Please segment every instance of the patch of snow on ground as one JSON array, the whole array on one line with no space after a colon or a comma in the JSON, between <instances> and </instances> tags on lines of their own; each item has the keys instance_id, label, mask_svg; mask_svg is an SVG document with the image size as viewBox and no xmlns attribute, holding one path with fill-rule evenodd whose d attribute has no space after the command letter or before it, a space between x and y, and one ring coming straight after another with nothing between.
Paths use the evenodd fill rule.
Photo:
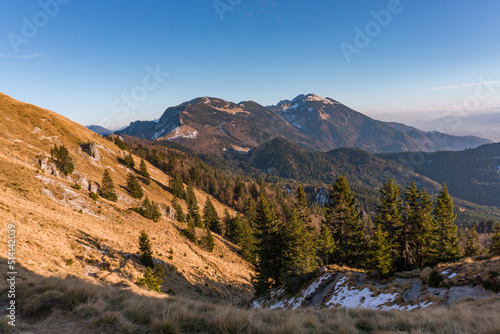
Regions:
<instances>
[{"instance_id":1,"label":"patch of snow on ground","mask_svg":"<svg viewBox=\"0 0 500 334\"><path fill-rule=\"evenodd\" d=\"M385 294L380 294L377 296L373 296L373 292L372 292L367 288L360 290L354 288L352 289L346 286L343 287L337 291L338 282L335 288L336 291L330 300L326 304L327 306L332 305L336 305L341 306L347 308L355 308L376 309L389 302L394 302L398 294L393 294L389 293Z\"/></svg>"},{"instance_id":2,"label":"patch of snow on ground","mask_svg":"<svg viewBox=\"0 0 500 334\"><path fill-rule=\"evenodd\" d=\"M448 269L440 273L443 275L445 275L449 274L450 270Z\"/></svg>"},{"instance_id":3,"label":"patch of snow on ground","mask_svg":"<svg viewBox=\"0 0 500 334\"><path fill-rule=\"evenodd\" d=\"M458 274L454 273L452 274L447 278L452 278L456 276Z\"/></svg>"},{"instance_id":4,"label":"patch of snow on ground","mask_svg":"<svg viewBox=\"0 0 500 334\"><path fill-rule=\"evenodd\" d=\"M323 282L331 277L332 273L327 273L329 274L320 277L316 280L310 285L308 287L306 290L305 289L299 298L290 300L290 304L289 305L294 309L295 309L301 306L304 301L305 300L314 293Z\"/></svg>"}]
</instances>

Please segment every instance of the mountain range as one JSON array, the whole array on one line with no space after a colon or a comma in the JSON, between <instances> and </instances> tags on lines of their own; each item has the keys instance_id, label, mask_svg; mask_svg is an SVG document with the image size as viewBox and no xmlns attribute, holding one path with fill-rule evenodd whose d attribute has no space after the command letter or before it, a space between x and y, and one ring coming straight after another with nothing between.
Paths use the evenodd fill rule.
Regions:
<instances>
[{"instance_id":1,"label":"mountain range","mask_svg":"<svg viewBox=\"0 0 500 334\"><path fill-rule=\"evenodd\" d=\"M201 97L167 109L159 119L154 121L134 121L127 128L114 132L119 135L128 135L146 139L175 141L201 153L223 154L227 150L245 152L276 137L282 137L306 149L318 151L327 151L341 147L349 147L360 148L373 153L388 152L459 150L477 147L491 142L490 140L472 136L453 136L437 132L426 132L400 124L377 121L330 98L323 98L314 94L298 95L294 100L284 100L273 106L264 106L252 101L235 103L216 98Z\"/></svg>"}]
</instances>

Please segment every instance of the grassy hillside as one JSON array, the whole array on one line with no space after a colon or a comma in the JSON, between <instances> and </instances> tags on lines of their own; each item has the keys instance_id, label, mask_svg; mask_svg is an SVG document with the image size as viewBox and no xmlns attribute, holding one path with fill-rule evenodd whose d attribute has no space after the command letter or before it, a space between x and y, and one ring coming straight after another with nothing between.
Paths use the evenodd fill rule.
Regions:
<instances>
[{"instance_id":1,"label":"grassy hillside","mask_svg":"<svg viewBox=\"0 0 500 334\"><path fill-rule=\"evenodd\" d=\"M167 218L167 211L173 196L166 190L170 178L148 163L148 168L153 181L150 185L141 184L147 196L160 205L163 217L157 224L127 209L134 206L140 206L140 201L130 197L126 189L127 168L117 161L125 155L117 146L91 131L53 112L14 100L5 95L0 95L0 213L5 224L12 222L18 226L18 257L24 266L38 275L63 277L69 274L96 283L105 282L124 285L139 291L135 284L145 268L137 259L139 232L143 229L149 234L153 244L154 258L168 268L163 291L182 296L194 296L218 300L231 297L237 300L246 300L253 295L250 281L251 267L237 255L237 247L215 235L216 245L213 253L206 252L180 235L180 229L186 226ZM39 160L49 159L51 147L55 144L66 145L75 164L75 171L67 177L51 175L45 169L40 167ZM87 189L73 189L74 184L100 183L105 168L110 170L119 197L116 203L101 198L96 201L92 200ZM90 141L97 144L101 159L92 158L79 146ZM204 203L207 195L197 190L196 195L199 203ZM225 207L214 200L218 212L221 216ZM6 254L6 244L2 243L2 253ZM141 161L135 156L136 167Z\"/></svg>"}]
</instances>

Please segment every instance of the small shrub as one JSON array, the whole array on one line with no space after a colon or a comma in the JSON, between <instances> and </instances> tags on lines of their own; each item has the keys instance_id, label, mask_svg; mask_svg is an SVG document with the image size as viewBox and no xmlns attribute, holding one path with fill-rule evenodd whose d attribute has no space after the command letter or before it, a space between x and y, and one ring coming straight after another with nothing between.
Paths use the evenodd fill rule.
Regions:
<instances>
[{"instance_id":1,"label":"small shrub","mask_svg":"<svg viewBox=\"0 0 500 334\"><path fill-rule=\"evenodd\" d=\"M77 184L75 184L71 186L73 189L80 190L81 189L81 185Z\"/></svg>"},{"instance_id":2,"label":"small shrub","mask_svg":"<svg viewBox=\"0 0 500 334\"><path fill-rule=\"evenodd\" d=\"M99 199L99 195L97 193L91 192L90 194L90 198L94 200L95 201L97 201Z\"/></svg>"},{"instance_id":3,"label":"small shrub","mask_svg":"<svg viewBox=\"0 0 500 334\"><path fill-rule=\"evenodd\" d=\"M428 281L428 285L431 287L439 287L440 284L443 280L443 276L438 271L434 269L429 274Z\"/></svg>"},{"instance_id":4,"label":"small shrub","mask_svg":"<svg viewBox=\"0 0 500 334\"><path fill-rule=\"evenodd\" d=\"M74 262L74 260L73 259L69 259L66 261L66 265L68 266L73 264Z\"/></svg>"}]
</instances>

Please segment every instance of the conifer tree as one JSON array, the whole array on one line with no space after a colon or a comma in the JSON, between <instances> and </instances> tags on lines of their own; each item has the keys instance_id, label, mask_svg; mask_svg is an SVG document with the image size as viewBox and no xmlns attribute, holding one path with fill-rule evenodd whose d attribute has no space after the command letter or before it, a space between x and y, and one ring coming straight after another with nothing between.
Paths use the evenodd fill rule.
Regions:
<instances>
[{"instance_id":1,"label":"conifer tree","mask_svg":"<svg viewBox=\"0 0 500 334\"><path fill-rule=\"evenodd\" d=\"M132 154L129 150L129 152L126 156L124 160L124 165L128 168L133 168L135 167L135 163L133 157L132 158Z\"/></svg>"},{"instance_id":2,"label":"conifer tree","mask_svg":"<svg viewBox=\"0 0 500 334\"><path fill-rule=\"evenodd\" d=\"M180 199L184 199L185 197L185 192L183 183L182 178L178 170L174 169L171 173L171 178L169 182L169 186L171 190L171 193L176 197Z\"/></svg>"},{"instance_id":3,"label":"conifer tree","mask_svg":"<svg viewBox=\"0 0 500 334\"><path fill-rule=\"evenodd\" d=\"M150 201L147 195L143 201L142 206L138 211L141 215L148 219L152 220L156 222L161 218L161 213L159 210L158 206L154 201Z\"/></svg>"},{"instance_id":4,"label":"conifer tree","mask_svg":"<svg viewBox=\"0 0 500 334\"><path fill-rule=\"evenodd\" d=\"M318 254L322 259L324 266L330 264L329 259L335 248L335 242L330 230L326 224L322 224L320 234L317 241L317 248Z\"/></svg>"},{"instance_id":5,"label":"conifer tree","mask_svg":"<svg viewBox=\"0 0 500 334\"><path fill-rule=\"evenodd\" d=\"M432 211L432 202L426 191L422 192L418 190L414 181L407 189L403 206L404 210L403 224L398 244L400 248L399 253L400 257L398 260L398 269L403 270L412 270L415 266L422 267L430 256L430 247L432 240L429 233L431 230L432 219L431 215Z\"/></svg>"},{"instance_id":6,"label":"conifer tree","mask_svg":"<svg viewBox=\"0 0 500 334\"><path fill-rule=\"evenodd\" d=\"M211 201L209 196L207 196L207 197L203 211L203 221L205 226L215 233L219 234L220 235L222 231L221 228L220 220L216 210L212 202Z\"/></svg>"},{"instance_id":7,"label":"conifer tree","mask_svg":"<svg viewBox=\"0 0 500 334\"><path fill-rule=\"evenodd\" d=\"M464 249L464 256L467 257L472 257L476 256L480 254L479 240L479 236L476 230L476 225L474 224L471 228L467 230L466 237L466 241Z\"/></svg>"},{"instance_id":8,"label":"conifer tree","mask_svg":"<svg viewBox=\"0 0 500 334\"><path fill-rule=\"evenodd\" d=\"M316 252L312 238L307 229L305 222L300 217L296 209L293 209L291 218L285 228L284 237L284 250L283 269L285 277L296 276L315 270L316 264L315 258Z\"/></svg>"},{"instance_id":9,"label":"conifer tree","mask_svg":"<svg viewBox=\"0 0 500 334\"><path fill-rule=\"evenodd\" d=\"M127 189L128 189L131 196L131 197L139 199L143 197L144 196L141 185L133 173L129 173L127 177Z\"/></svg>"},{"instance_id":10,"label":"conifer tree","mask_svg":"<svg viewBox=\"0 0 500 334\"><path fill-rule=\"evenodd\" d=\"M198 240L196 238L196 228L195 224L194 219L193 217L188 215L187 220L187 228L183 229L181 233L189 239L189 240L197 245L198 244Z\"/></svg>"},{"instance_id":11,"label":"conifer tree","mask_svg":"<svg viewBox=\"0 0 500 334\"><path fill-rule=\"evenodd\" d=\"M192 216L196 227L202 228L203 224L202 219L200 214L199 211L198 203L195 195L193 186L191 182L189 182L188 185L186 193L186 201L188 209L188 216Z\"/></svg>"},{"instance_id":12,"label":"conifer tree","mask_svg":"<svg viewBox=\"0 0 500 334\"><path fill-rule=\"evenodd\" d=\"M177 197L174 197L173 201L172 202L172 207L175 209L176 213L176 220L179 222L184 222L186 221L184 213L182 207L178 201Z\"/></svg>"},{"instance_id":13,"label":"conifer tree","mask_svg":"<svg viewBox=\"0 0 500 334\"><path fill-rule=\"evenodd\" d=\"M147 267L154 268L154 265L152 255L153 255L152 248L152 244L147 233L143 230L142 230L139 237L139 249L140 259L143 264Z\"/></svg>"},{"instance_id":14,"label":"conifer tree","mask_svg":"<svg viewBox=\"0 0 500 334\"><path fill-rule=\"evenodd\" d=\"M444 262L452 262L458 260L459 256L459 252L457 231L457 227L454 223L456 216L453 211L453 203L451 198L448 193L446 184L443 184L442 190L438 196L433 213L434 221L434 227L432 234L434 241L432 245L433 253L433 263Z\"/></svg>"},{"instance_id":15,"label":"conifer tree","mask_svg":"<svg viewBox=\"0 0 500 334\"><path fill-rule=\"evenodd\" d=\"M256 247L255 245L256 241L254 236L254 232L247 219L241 219L238 215L232 219L235 221L236 230L235 231L236 237L235 237L237 245L241 247L241 257L251 263L255 263L256 257Z\"/></svg>"},{"instance_id":16,"label":"conifer tree","mask_svg":"<svg viewBox=\"0 0 500 334\"><path fill-rule=\"evenodd\" d=\"M193 166L189 170L189 179L195 186L199 187L201 180L200 174L197 168Z\"/></svg>"},{"instance_id":17,"label":"conifer tree","mask_svg":"<svg viewBox=\"0 0 500 334\"><path fill-rule=\"evenodd\" d=\"M209 228L207 227L206 226L205 231L206 233L202 240L203 246L207 251L212 252L213 252L215 244L215 242L211 232Z\"/></svg>"},{"instance_id":18,"label":"conifer tree","mask_svg":"<svg viewBox=\"0 0 500 334\"><path fill-rule=\"evenodd\" d=\"M394 183L393 179L389 178L380 191L381 195L381 203L376 209L375 224L381 226L383 232L387 232L388 242L390 246L391 257L394 259L398 257L398 252L402 246L399 243L402 230L402 215L401 217L402 202L399 196L400 192L398 185Z\"/></svg>"},{"instance_id":19,"label":"conifer tree","mask_svg":"<svg viewBox=\"0 0 500 334\"><path fill-rule=\"evenodd\" d=\"M354 196L350 189L348 182L341 174L330 189L328 202L325 205L325 219L324 223L329 227L334 238L336 247L334 253L335 262L339 264L359 267L364 265L367 244L365 238L364 224L361 218L361 213L356 205Z\"/></svg>"},{"instance_id":20,"label":"conifer tree","mask_svg":"<svg viewBox=\"0 0 500 334\"><path fill-rule=\"evenodd\" d=\"M245 217L249 222L253 222L254 219L256 214L256 209L255 204L252 198L250 196L248 197L247 198L243 209L243 213Z\"/></svg>"},{"instance_id":21,"label":"conifer tree","mask_svg":"<svg viewBox=\"0 0 500 334\"><path fill-rule=\"evenodd\" d=\"M151 178L146 165L144 159L141 159L140 168L140 173L145 179L146 184L148 184L148 186L151 182Z\"/></svg>"},{"instance_id":22,"label":"conifer tree","mask_svg":"<svg viewBox=\"0 0 500 334\"><path fill-rule=\"evenodd\" d=\"M297 210L298 219L302 221L305 225L309 232L309 233L313 234L314 230L312 226L312 221L311 212L309 208L309 204L306 198L306 194L301 184L297 190L297 195L294 203L293 204L293 209Z\"/></svg>"},{"instance_id":23,"label":"conifer tree","mask_svg":"<svg viewBox=\"0 0 500 334\"><path fill-rule=\"evenodd\" d=\"M495 255L500 255L500 222L497 222L494 228L494 233L492 237L492 240L489 251L490 251L490 254Z\"/></svg>"},{"instance_id":24,"label":"conifer tree","mask_svg":"<svg viewBox=\"0 0 500 334\"><path fill-rule=\"evenodd\" d=\"M391 249L390 245L388 241L388 232L385 232L380 224L379 224L375 230L372 238L370 244L370 250L369 265L371 269L377 270L379 277L384 277L388 276L392 269L392 262Z\"/></svg>"},{"instance_id":25,"label":"conifer tree","mask_svg":"<svg viewBox=\"0 0 500 334\"><path fill-rule=\"evenodd\" d=\"M101 186L99 190L99 195L104 198L115 202L117 201L117 196L114 189L114 184L109 171L108 169L105 169L102 179Z\"/></svg>"},{"instance_id":26,"label":"conifer tree","mask_svg":"<svg viewBox=\"0 0 500 334\"><path fill-rule=\"evenodd\" d=\"M223 220L224 224L224 236L231 241L235 243L236 243L234 238L235 238L236 225L235 221L236 217L232 218L227 207L224 211L224 216Z\"/></svg>"},{"instance_id":27,"label":"conifer tree","mask_svg":"<svg viewBox=\"0 0 500 334\"><path fill-rule=\"evenodd\" d=\"M257 249L257 259L255 269L256 273L253 284L258 295L262 294L271 286L279 283L281 278L283 253L282 248L282 238L279 219L276 213L274 204L269 202L262 193L261 197L257 205L256 216L254 223L255 229L255 234Z\"/></svg>"},{"instance_id":28,"label":"conifer tree","mask_svg":"<svg viewBox=\"0 0 500 334\"><path fill-rule=\"evenodd\" d=\"M74 164L72 159L67 148L63 145L62 144L59 148L55 144L53 149L51 149L51 154L53 159L56 159L56 166L63 174L67 175L72 173L74 169Z\"/></svg>"},{"instance_id":29,"label":"conifer tree","mask_svg":"<svg viewBox=\"0 0 500 334\"><path fill-rule=\"evenodd\" d=\"M149 290L161 293L160 285L164 282L163 281L157 273L153 272L152 268L148 266L144 274L144 277L139 279L137 283L140 287L141 286L148 288Z\"/></svg>"}]
</instances>

